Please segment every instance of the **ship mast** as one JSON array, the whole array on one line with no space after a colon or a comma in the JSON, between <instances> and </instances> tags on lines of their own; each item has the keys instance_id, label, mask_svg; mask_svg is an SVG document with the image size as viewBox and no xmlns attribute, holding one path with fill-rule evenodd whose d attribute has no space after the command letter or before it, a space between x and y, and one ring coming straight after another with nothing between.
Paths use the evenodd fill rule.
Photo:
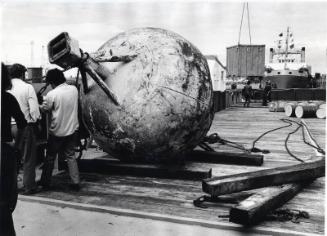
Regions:
<instances>
[{"instance_id":1,"label":"ship mast","mask_svg":"<svg viewBox=\"0 0 327 236\"><path fill-rule=\"evenodd\" d=\"M30 61L31 59L30 63L32 68L34 65L34 41L33 40L30 42L31 46L31 54L30 57L31 55Z\"/></svg>"},{"instance_id":2,"label":"ship mast","mask_svg":"<svg viewBox=\"0 0 327 236\"><path fill-rule=\"evenodd\" d=\"M285 61L284 65L284 69L287 69L287 63L288 51L289 37L289 27L287 27L286 43L285 55L285 59L284 63Z\"/></svg>"}]
</instances>

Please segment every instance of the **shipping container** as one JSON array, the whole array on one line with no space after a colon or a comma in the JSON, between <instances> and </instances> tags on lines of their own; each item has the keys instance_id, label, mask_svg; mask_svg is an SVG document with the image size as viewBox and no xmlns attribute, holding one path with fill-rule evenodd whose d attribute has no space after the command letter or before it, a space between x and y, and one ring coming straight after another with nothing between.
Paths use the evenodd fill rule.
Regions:
<instances>
[{"instance_id":1,"label":"shipping container","mask_svg":"<svg viewBox=\"0 0 327 236\"><path fill-rule=\"evenodd\" d=\"M249 76L252 77L263 77L265 69L265 45L240 45L242 44L233 46L227 48L227 60L226 58L227 66L227 76L232 78L237 77L241 77L245 78Z\"/></svg>"}]
</instances>

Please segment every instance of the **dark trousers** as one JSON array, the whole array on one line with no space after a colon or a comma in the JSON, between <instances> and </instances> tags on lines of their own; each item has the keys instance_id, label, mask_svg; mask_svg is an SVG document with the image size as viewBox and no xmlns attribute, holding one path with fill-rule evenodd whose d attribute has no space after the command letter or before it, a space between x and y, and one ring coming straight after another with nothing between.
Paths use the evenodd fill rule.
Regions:
<instances>
[{"instance_id":1,"label":"dark trousers","mask_svg":"<svg viewBox=\"0 0 327 236\"><path fill-rule=\"evenodd\" d=\"M267 106L269 104L267 103L271 101L271 97L270 93L264 93L263 96L263 100L262 104L263 106Z\"/></svg>"},{"instance_id":2,"label":"dark trousers","mask_svg":"<svg viewBox=\"0 0 327 236\"><path fill-rule=\"evenodd\" d=\"M36 124L32 123L26 126L24 130L22 147L21 149L23 157L24 165L23 164L24 169L23 176L23 183L25 187L26 190L30 190L35 188L36 187L35 174L35 169L37 157L36 152Z\"/></svg>"},{"instance_id":3,"label":"dark trousers","mask_svg":"<svg viewBox=\"0 0 327 236\"><path fill-rule=\"evenodd\" d=\"M246 96L245 97L245 101L243 105L244 107L246 107L244 106L249 107L251 101L251 97L248 95Z\"/></svg>"},{"instance_id":4,"label":"dark trousers","mask_svg":"<svg viewBox=\"0 0 327 236\"><path fill-rule=\"evenodd\" d=\"M0 236L10 236L15 235L15 231L12 217L12 213L16 206L18 194L17 191L17 153L14 148L5 143L1 144L1 168L0 191Z\"/></svg>"},{"instance_id":5,"label":"dark trousers","mask_svg":"<svg viewBox=\"0 0 327 236\"><path fill-rule=\"evenodd\" d=\"M267 106L267 95L265 94L264 93L263 98L262 105L265 106Z\"/></svg>"},{"instance_id":6,"label":"dark trousers","mask_svg":"<svg viewBox=\"0 0 327 236\"><path fill-rule=\"evenodd\" d=\"M63 137L59 137L51 135L49 135L47 150L47 154L45 160L41 177L41 184L48 187L51 183L51 178L54 166L54 162L58 153L62 154L60 156L64 157L67 162L69 172L71 179L74 184L79 184L80 181L79 176L79 172L74 150L75 148L77 135L76 132L74 134L67 136Z\"/></svg>"}]
</instances>

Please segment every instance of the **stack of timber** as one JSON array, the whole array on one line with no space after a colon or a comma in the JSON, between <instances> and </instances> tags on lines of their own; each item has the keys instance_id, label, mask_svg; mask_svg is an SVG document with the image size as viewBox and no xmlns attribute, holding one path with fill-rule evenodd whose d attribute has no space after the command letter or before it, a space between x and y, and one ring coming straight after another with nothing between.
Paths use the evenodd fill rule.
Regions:
<instances>
[{"instance_id":1,"label":"stack of timber","mask_svg":"<svg viewBox=\"0 0 327 236\"><path fill-rule=\"evenodd\" d=\"M238 192L253 189L276 185L286 184L287 183L298 182L307 180L311 180L315 178L321 177L325 175L325 158L319 158L318 160L301 164L280 167L252 172L238 174L226 176L215 177L208 179L203 180L202 185L203 191L212 195L216 196Z\"/></svg>"},{"instance_id":2,"label":"stack of timber","mask_svg":"<svg viewBox=\"0 0 327 236\"><path fill-rule=\"evenodd\" d=\"M204 199L218 199L222 196L238 193L254 189L259 190L230 209L229 220L231 222L249 226L254 225L264 220L267 215L286 203L300 192L315 181L315 179L325 176L325 156L318 152L315 157L300 164L291 165L245 173L213 177L202 181L202 190L211 196ZM311 102L312 106L319 106L320 102ZM310 103L298 104L302 106ZM289 105L299 105L294 103ZM307 131L310 135L308 128Z\"/></svg>"},{"instance_id":3,"label":"stack of timber","mask_svg":"<svg viewBox=\"0 0 327 236\"><path fill-rule=\"evenodd\" d=\"M157 164L153 163L129 162L123 162L118 159L111 157L108 155L100 158L84 159L79 160L79 171L86 173L93 173L95 172L110 175L129 175L145 177L150 177L172 179L199 180L210 178L212 174L212 170L204 165L200 167L198 167L197 163L203 163L232 164L254 166L261 166L263 163L263 155L255 154L210 151L194 150L189 152L183 157L183 161L171 163L170 162Z\"/></svg>"},{"instance_id":4,"label":"stack of timber","mask_svg":"<svg viewBox=\"0 0 327 236\"><path fill-rule=\"evenodd\" d=\"M217 197L221 195L229 194L252 189L263 188L257 193L244 200L230 210L230 216L229 221L245 225L253 225L263 220L266 215L277 208L281 206L291 199L307 185L317 178L325 176L325 157L320 157L316 160L311 162L263 170L252 172L210 178L202 181L202 187L203 191L211 195L211 197Z\"/></svg>"}]
</instances>

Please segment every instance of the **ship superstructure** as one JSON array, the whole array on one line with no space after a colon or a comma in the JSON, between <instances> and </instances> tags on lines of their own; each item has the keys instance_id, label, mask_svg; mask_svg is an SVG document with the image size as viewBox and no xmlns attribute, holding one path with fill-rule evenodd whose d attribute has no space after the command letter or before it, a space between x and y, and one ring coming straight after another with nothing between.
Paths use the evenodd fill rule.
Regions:
<instances>
[{"instance_id":1,"label":"ship superstructure","mask_svg":"<svg viewBox=\"0 0 327 236\"><path fill-rule=\"evenodd\" d=\"M285 37L283 32L279 34L279 38L277 42L277 46L274 48L270 48L269 62L266 67L266 71L264 80L267 81L269 80L275 88L281 89L286 88L304 88L309 86L310 80L311 67L306 64L305 57L305 47L297 48L295 47L293 34L288 26Z\"/></svg>"}]
</instances>

